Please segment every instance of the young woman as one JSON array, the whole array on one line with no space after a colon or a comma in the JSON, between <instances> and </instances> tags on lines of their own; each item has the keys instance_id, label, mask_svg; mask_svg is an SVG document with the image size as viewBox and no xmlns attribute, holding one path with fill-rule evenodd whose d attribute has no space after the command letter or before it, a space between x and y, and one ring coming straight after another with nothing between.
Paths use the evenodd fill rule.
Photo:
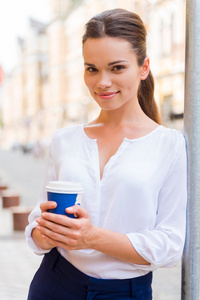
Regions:
<instances>
[{"instance_id":1,"label":"young woman","mask_svg":"<svg viewBox=\"0 0 200 300\"><path fill-rule=\"evenodd\" d=\"M92 18L86 25L86 29L83 39L83 52L85 72L84 78L91 95L101 108L99 115L92 123L60 129L53 135L48 161L44 187L51 180L72 181L81 182L85 190L81 204L66 209L67 213L76 214L76 219L47 212L51 208L55 208L57 203L46 200L46 192L44 188L36 207L30 215L26 232L28 244L33 251L39 254L45 254L43 261L31 284L28 299L82 300L87 299L131 299L148 300L152 299L152 271L160 267L172 267L180 260L184 246L186 209L186 154L184 138L180 132L160 126L160 119L154 97L154 85L146 50L146 32L140 17L134 13L121 9L107 10Z\"/></svg>"}]
</instances>

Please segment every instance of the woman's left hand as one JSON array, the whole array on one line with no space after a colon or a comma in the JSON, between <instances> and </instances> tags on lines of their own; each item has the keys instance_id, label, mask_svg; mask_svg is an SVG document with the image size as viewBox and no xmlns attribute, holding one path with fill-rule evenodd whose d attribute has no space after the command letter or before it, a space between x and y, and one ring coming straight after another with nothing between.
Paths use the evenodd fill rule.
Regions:
<instances>
[{"instance_id":1,"label":"woman's left hand","mask_svg":"<svg viewBox=\"0 0 200 300\"><path fill-rule=\"evenodd\" d=\"M55 214L47 212L42 213L40 218L36 220L39 225L37 227L43 235L43 238L48 242L52 244L56 247L61 247L68 250L76 250L83 249L92 248L93 242L94 242L93 238L95 230L95 226L93 226L91 222L88 214L86 210L78 205L76 205L65 209L67 213L76 215L76 219L67 216Z\"/></svg>"}]
</instances>

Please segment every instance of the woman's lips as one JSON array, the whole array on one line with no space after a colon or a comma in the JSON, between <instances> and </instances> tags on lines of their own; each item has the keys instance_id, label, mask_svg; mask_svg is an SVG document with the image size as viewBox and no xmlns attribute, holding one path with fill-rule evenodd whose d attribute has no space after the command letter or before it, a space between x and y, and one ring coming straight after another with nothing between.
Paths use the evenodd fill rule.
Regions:
<instances>
[{"instance_id":1,"label":"woman's lips","mask_svg":"<svg viewBox=\"0 0 200 300\"><path fill-rule=\"evenodd\" d=\"M96 93L99 98L102 99L110 99L116 96L119 92L120 91L116 92L110 92L100 93Z\"/></svg>"}]
</instances>

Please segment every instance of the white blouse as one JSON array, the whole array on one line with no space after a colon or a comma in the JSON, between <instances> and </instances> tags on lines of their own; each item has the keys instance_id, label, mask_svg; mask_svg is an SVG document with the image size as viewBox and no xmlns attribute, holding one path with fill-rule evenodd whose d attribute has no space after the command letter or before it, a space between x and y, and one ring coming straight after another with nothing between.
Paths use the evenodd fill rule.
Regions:
<instances>
[{"instance_id":1,"label":"white blouse","mask_svg":"<svg viewBox=\"0 0 200 300\"><path fill-rule=\"evenodd\" d=\"M185 238L186 216L186 201L187 197L186 184L186 151L184 138L181 133L173 129L166 128L161 125L148 134L140 138L134 139L125 138L117 151L110 159L104 169L102 179L100 179L99 158L97 140L88 138L84 130L84 124L57 130L53 136L47 163L44 184L40 197L35 208L29 216L29 224L26 229L26 236L29 247L37 254L43 254L48 252L37 247L31 237L31 231L37 224L35 219L40 216L40 203L47 200L45 187L50 180L74 181L81 182L85 190L81 204L88 212L92 223L96 226L120 233L126 234L136 251L151 264L147 266L129 263L91 249L68 251L58 247L58 250L67 260L84 273L97 278L112 278L121 279L141 276L160 267L172 267L181 259Z\"/></svg>"}]
</instances>

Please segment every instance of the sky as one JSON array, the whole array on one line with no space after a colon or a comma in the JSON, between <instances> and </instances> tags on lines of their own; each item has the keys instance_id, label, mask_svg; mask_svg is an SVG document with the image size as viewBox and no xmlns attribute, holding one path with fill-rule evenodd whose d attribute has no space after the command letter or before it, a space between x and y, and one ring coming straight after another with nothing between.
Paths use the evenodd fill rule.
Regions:
<instances>
[{"instance_id":1,"label":"sky","mask_svg":"<svg viewBox=\"0 0 200 300\"><path fill-rule=\"evenodd\" d=\"M49 6L50 0L0 0L0 64L6 72L9 72L15 64L16 58L15 52L16 38L25 36L28 24L28 18L33 17L40 21L47 22L50 20L50 11Z\"/></svg>"}]
</instances>

